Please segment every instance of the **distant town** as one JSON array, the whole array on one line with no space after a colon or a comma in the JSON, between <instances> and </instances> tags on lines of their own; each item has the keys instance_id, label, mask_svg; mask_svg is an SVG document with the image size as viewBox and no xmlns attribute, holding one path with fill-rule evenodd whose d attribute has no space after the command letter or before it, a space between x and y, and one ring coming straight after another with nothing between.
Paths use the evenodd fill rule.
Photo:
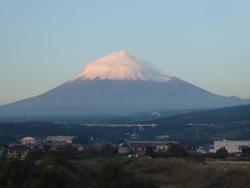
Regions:
<instances>
[{"instance_id":1,"label":"distant town","mask_svg":"<svg viewBox=\"0 0 250 188\"><path fill-rule=\"evenodd\" d=\"M250 159L250 140L215 140L213 144L209 144L198 146L189 146L173 140L169 140L167 136L158 137L154 139L147 140L137 139L134 134L130 137L133 139L125 139L119 143L109 143L102 141L94 137L90 137L88 144L81 144L77 142L77 137L69 135L56 135L44 137L34 137L27 135L19 140L19 143L13 144L4 144L0 146L0 158L16 158L25 159L30 153L37 152L43 153L44 152L58 152L70 154L70 156L76 157L112 157L116 156L132 158L145 158L161 157L168 153L171 147L176 147L181 148L188 154L195 154L203 156L210 159L223 157L221 158L226 159L228 156L231 159Z\"/></svg>"}]
</instances>

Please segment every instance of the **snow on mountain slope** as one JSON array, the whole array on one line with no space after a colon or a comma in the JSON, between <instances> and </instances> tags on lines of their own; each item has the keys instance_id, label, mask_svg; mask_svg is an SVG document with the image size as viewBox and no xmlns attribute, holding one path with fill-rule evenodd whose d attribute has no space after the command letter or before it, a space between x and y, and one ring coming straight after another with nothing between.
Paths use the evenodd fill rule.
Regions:
<instances>
[{"instance_id":1,"label":"snow on mountain slope","mask_svg":"<svg viewBox=\"0 0 250 188\"><path fill-rule=\"evenodd\" d=\"M121 50L122 51L112 53L91 63L87 65L82 73L70 81L71 82L78 80L92 80L96 79L105 80L140 80L163 81L167 81L171 80L171 77L163 74L162 72L152 67L148 64L125 51Z\"/></svg>"}]
</instances>

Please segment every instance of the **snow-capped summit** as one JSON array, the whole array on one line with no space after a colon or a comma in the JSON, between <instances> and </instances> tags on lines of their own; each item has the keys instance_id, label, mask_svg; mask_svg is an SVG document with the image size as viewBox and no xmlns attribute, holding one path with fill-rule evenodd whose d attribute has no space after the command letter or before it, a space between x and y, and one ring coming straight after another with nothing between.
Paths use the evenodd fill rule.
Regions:
<instances>
[{"instance_id":1,"label":"snow-capped summit","mask_svg":"<svg viewBox=\"0 0 250 188\"><path fill-rule=\"evenodd\" d=\"M73 82L77 80L92 80L96 79L103 80L142 80L149 81L147 80L154 81L167 81L171 80L171 77L166 75L160 71L154 68L144 61L125 51L121 50L122 51L115 52L103 57L98 59L91 63L86 65L82 73L71 80L70 82Z\"/></svg>"}]
</instances>

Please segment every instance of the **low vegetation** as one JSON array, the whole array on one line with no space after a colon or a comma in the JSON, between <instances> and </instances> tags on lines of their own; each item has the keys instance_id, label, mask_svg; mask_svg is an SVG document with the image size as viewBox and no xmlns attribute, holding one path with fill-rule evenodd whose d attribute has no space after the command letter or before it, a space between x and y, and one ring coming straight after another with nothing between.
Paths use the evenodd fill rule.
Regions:
<instances>
[{"instance_id":1,"label":"low vegetation","mask_svg":"<svg viewBox=\"0 0 250 188\"><path fill-rule=\"evenodd\" d=\"M250 166L250 163L246 163L242 164L238 162L222 162L216 161L203 163L199 163L187 160L174 158L167 159L141 160L134 160L127 164L127 168L134 171L134 172L142 177L147 178L153 178L153 181L155 181L163 188L171 187L172 188L232 188L239 188L237 187L245 188L249 187L250 181L250 174L249 170Z\"/></svg>"},{"instance_id":2,"label":"low vegetation","mask_svg":"<svg viewBox=\"0 0 250 188\"><path fill-rule=\"evenodd\" d=\"M7 159L0 161L0 187L3 188L76 188L158 188L185 188L189 187L196 188L236 188L238 187L245 188L249 187L250 181L250 162L228 161L219 161L221 160L205 161L193 160L193 158L183 156L178 158L174 157L147 159L146 158L132 159L118 157L110 159L98 158L92 158L76 160L62 158L54 153L46 153L39 159L30 157L25 160Z\"/></svg>"}]
</instances>

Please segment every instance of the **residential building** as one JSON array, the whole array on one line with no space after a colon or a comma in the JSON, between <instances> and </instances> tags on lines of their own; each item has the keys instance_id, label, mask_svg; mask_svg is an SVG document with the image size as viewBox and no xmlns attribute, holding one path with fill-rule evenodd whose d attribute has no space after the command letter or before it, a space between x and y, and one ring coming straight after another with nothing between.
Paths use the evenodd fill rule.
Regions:
<instances>
[{"instance_id":1,"label":"residential building","mask_svg":"<svg viewBox=\"0 0 250 188\"><path fill-rule=\"evenodd\" d=\"M173 144L177 144L178 143L174 141L170 141L156 140L129 140L126 142L132 145L141 145L148 146L152 146L156 147L158 145L167 145L173 143Z\"/></svg>"},{"instance_id":2,"label":"residential building","mask_svg":"<svg viewBox=\"0 0 250 188\"><path fill-rule=\"evenodd\" d=\"M241 152L242 156L250 156L250 146L241 146L240 150L241 148Z\"/></svg>"},{"instance_id":3,"label":"residential building","mask_svg":"<svg viewBox=\"0 0 250 188\"><path fill-rule=\"evenodd\" d=\"M133 146L132 149L132 153L137 154L139 156L144 156L146 153L146 146L141 146L143 145L139 146Z\"/></svg>"},{"instance_id":4,"label":"residential building","mask_svg":"<svg viewBox=\"0 0 250 188\"><path fill-rule=\"evenodd\" d=\"M36 144L36 139L33 137L25 137L21 139L21 143L24 145L31 145Z\"/></svg>"},{"instance_id":5,"label":"residential building","mask_svg":"<svg viewBox=\"0 0 250 188\"><path fill-rule=\"evenodd\" d=\"M22 159L26 158L29 153L31 150L31 148L25 145L13 145L9 147L8 150L8 156L11 158L18 158Z\"/></svg>"},{"instance_id":6,"label":"residential building","mask_svg":"<svg viewBox=\"0 0 250 188\"><path fill-rule=\"evenodd\" d=\"M119 143L118 149L118 153L121 154L126 154L130 153L131 149L131 145L126 143L121 143L120 145Z\"/></svg>"},{"instance_id":7,"label":"residential building","mask_svg":"<svg viewBox=\"0 0 250 188\"><path fill-rule=\"evenodd\" d=\"M47 142L55 144L72 144L74 137L75 136L48 136L46 140Z\"/></svg>"},{"instance_id":8,"label":"residential building","mask_svg":"<svg viewBox=\"0 0 250 188\"><path fill-rule=\"evenodd\" d=\"M132 145L133 151L137 151L136 152L141 154L144 153L147 155L151 155L153 151L154 152L164 152L168 150L169 144L177 144L177 142L173 141L155 140L128 140L127 142Z\"/></svg>"},{"instance_id":9,"label":"residential building","mask_svg":"<svg viewBox=\"0 0 250 188\"><path fill-rule=\"evenodd\" d=\"M249 148L250 144L250 141L241 141L225 140L225 139L221 141L214 141L214 148L215 152L221 148L225 148L225 150L229 153L241 153L241 148L244 146L248 146Z\"/></svg>"},{"instance_id":10,"label":"residential building","mask_svg":"<svg viewBox=\"0 0 250 188\"><path fill-rule=\"evenodd\" d=\"M156 145L156 151L159 152L166 152L168 150L169 146L169 144L164 144L160 145Z\"/></svg>"}]
</instances>

